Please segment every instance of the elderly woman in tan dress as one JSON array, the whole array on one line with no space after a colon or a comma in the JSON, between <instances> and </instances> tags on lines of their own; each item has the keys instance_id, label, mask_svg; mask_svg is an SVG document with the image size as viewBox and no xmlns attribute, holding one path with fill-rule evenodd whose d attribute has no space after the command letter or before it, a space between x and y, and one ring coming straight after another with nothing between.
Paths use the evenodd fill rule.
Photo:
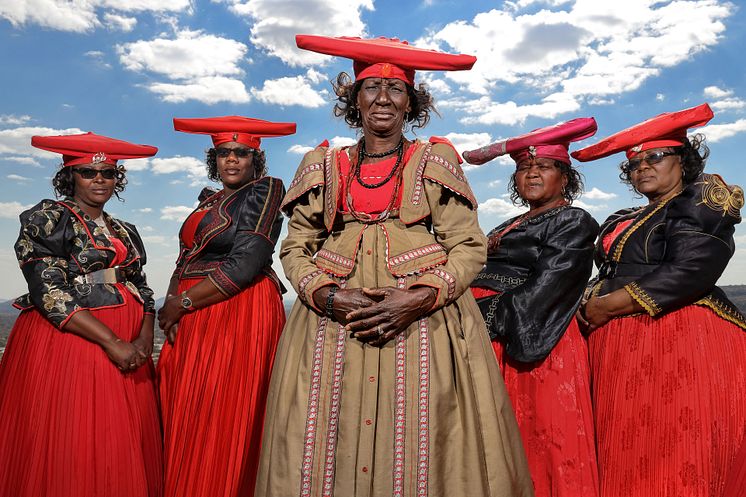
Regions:
<instances>
[{"instance_id":1,"label":"elderly woman in tan dress","mask_svg":"<svg viewBox=\"0 0 746 497\"><path fill-rule=\"evenodd\" d=\"M404 136L403 128L425 126L433 103L428 91L414 85L414 69L469 69L475 58L417 49L396 40L297 36L299 47L355 59L356 82L343 73L337 78L335 113L363 134L353 147L331 148L324 143L305 156L282 204L290 219L287 237L280 248L284 269L298 296L280 341L271 383L256 495L269 497L306 496L532 496L533 490L515 418L477 305L467 288L486 260L486 240L477 222L476 202L459 163L460 157L447 140L411 141Z\"/></svg>"}]
</instances>

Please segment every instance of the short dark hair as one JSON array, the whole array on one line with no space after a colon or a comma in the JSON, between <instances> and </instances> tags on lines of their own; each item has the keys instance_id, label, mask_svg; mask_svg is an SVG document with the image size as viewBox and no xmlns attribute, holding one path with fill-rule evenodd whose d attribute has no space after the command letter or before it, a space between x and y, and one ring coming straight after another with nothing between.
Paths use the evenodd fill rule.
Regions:
<instances>
[{"instance_id":1,"label":"short dark hair","mask_svg":"<svg viewBox=\"0 0 746 497\"><path fill-rule=\"evenodd\" d=\"M559 168L562 175L567 178L567 183L562 191L563 198L570 203L581 195L584 188L584 184L582 174L570 164L565 163L558 160L554 160L555 166ZM515 171L510 178L508 187L510 194L510 199L514 205L528 206L528 203L520 196L515 179Z\"/></svg>"},{"instance_id":2,"label":"short dark hair","mask_svg":"<svg viewBox=\"0 0 746 497\"><path fill-rule=\"evenodd\" d=\"M700 133L684 139L684 143L680 146L671 147L675 153L679 156L682 166L683 178L683 184L687 185L692 183L704 170L707 158L709 157L710 151L709 147L705 144L706 137ZM620 164L621 171L619 176L622 182L628 185L636 194L640 195L640 193L633 185L631 179L631 172L628 161L625 161Z\"/></svg>"},{"instance_id":3,"label":"short dark hair","mask_svg":"<svg viewBox=\"0 0 746 497\"><path fill-rule=\"evenodd\" d=\"M332 83L333 89L338 101L335 105L333 110L335 117L343 117L346 123L352 128L362 129L362 118L357 105L357 96L364 80L353 81L346 72L341 72ZM411 111L405 115L405 121L411 129L425 127L430 119L430 112L438 113L434 106L434 100L424 83L418 84L416 88L405 82L409 98Z\"/></svg>"},{"instance_id":4,"label":"short dark hair","mask_svg":"<svg viewBox=\"0 0 746 497\"><path fill-rule=\"evenodd\" d=\"M52 180L54 190L56 198L73 197L75 193L75 182L73 176L72 167L61 164L59 169L56 173ZM125 174L127 169L122 165L116 165L116 181L114 189L114 194L118 200L123 201L119 194L124 191L127 181Z\"/></svg>"},{"instance_id":5,"label":"short dark hair","mask_svg":"<svg viewBox=\"0 0 746 497\"><path fill-rule=\"evenodd\" d=\"M264 151L260 149L252 149L252 162L255 172L255 178L259 178L267 175L268 171L266 165L266 156ZM207 166L208 179L215 182L220 182L220 179L217 167L216 150L214 147L206 150L206 157L205 161Z\"/></svg>"}]
</instances>

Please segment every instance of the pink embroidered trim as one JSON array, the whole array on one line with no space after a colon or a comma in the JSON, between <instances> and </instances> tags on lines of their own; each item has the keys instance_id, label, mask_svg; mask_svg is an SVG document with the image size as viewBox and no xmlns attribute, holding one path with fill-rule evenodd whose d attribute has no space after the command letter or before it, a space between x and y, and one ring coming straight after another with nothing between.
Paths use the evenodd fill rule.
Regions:
<instances>
[{"instance_id":1,"label":"pink embroidered trim","mask_svg":"<svg viewBox=\"0 0 746 497\"><path fill-rule=\"evenodd\" d=\"M311 376L307 414L307 420L305 433L303 455L301 471L301 482L300 497L307 497L311 495L311 490L313 462L313 457L317 432L317 426L319 406L319 400L321 388L322 371L325 330L327 321L327 317L320 317L316 335Z\"/></svg>"},{"instance_id":2,"label":"pink embroidered trim","mask_svg":"<svg viewBox=\"0 0 746 497\"><path fill-rule=\"evenodd\" d=\"M339 423L341 394L342 388L342 380L344 368L344 357L346 330L343 325L338 325L333 371L332 373L331 392L328 420L326 452L322 496L327 497L333 496L334 490L336 454L338 429ZM345 288L345 280L342 280L340 287Z\"/></svg>"},{"instance_id":3,"label":"pink embroidered trim","mask_svg":"<svg viewBox=\"0 0 746 497\"><path fill-rule=\"evenodd\" d=\"M291 190L301 182L304 176L312 172L323 170L323 164L319 163L314 163L309 165L304 168L299 172L298 172L296 176L288 187L288 191Z\"/></svg>"},{"instance_id":4,"label":"pink embroidered trim","mask_svg":"<svg viewBox=\"0 0 746 497\"><path fill-rule=\"evenodd\" d=\"M416 171L415 178L415 182L411 198L411 202L415 205L419 205L421 199L423 188L423 182L422 178L424 171L432 145L428 143L426 147Z\"/></svg>"},{"instance_id":5,"label":"pink embroidered trim","mask_svg":"<svg viewBox=\"0 0 746 497\"><path fill-rule=\"evenodd\" d=\"M390 266L396 266L423 256L438 252L445 252L445 248L441 245L436 243L409 251L394 257L389 260Z\"/></svg>"},{"instance_id":6,"label":"pink embroidered trim","mask_svg":"<svg viewBox=\"0 0 746 497\"><path fill-rule=\"evenodd\" d=\"M404 497L405 446L406 412L406 342L405 333L400 333L396 336L395 355L395 380L394 435L393 474L393 497ZM405 286L405 278L398 278L398 288L403 289Z\"/></svg>"},{"instance_id":7,"label":"pink embroidered trim","mask_svg":"<svg viewBox=\"0 0 746 497\"><path fill-rule=\"evenodd\" d=\"M456 280L454 276L446 271L441 269L437 269L428 270L428 273L432 273L445 281L448 285L447 301L450 301L453 297L455 292L455 288Z\"/></svg>"},{"instance_id":8,"label":"pink embroidered trim","mask_svg":"<svg viewBox=\"0 0 746 497\"><path fill-rule=\"evenodd\" d=\"M419 412L417 483L417 497L424 497L428 496L429 450L429 335L427 318L422 318L419 323L419 377L420 377L418 410Z\"/></svg>"},{"instance_id":9,"label":"pink embroidered trim","mask_svg":"<svg viewBox=\"0 0 746 497\"><path fill-rule=\"evenodd\" d=\"M303 277L300 281L298 285L298 295L305 304L306 301L305 294L306 286L315 278L324 272L321 270L316 270Z\"/></svg>"},{"instance_id":10,"label":"pink embroidered trim","mask_svg":"<svg viewBox=\"0 0 746 497\"><path fill-rule=\"evenodd\" d=\"M322 249L317 252L317 257L322 258L349 269L353 268L354 265L354 261L339 254L330 251L326 249Z\"/></svg>"},{"instance_id":11,"label":"pink embroidered trim","mask_svg":"<svg viewBox=\"0 0 746 497\"><path fill-rule=\"evenodd\" d=\"M450 172L457 179L462 182L464 182L465 178L458 168L445 159L437 155L430 155L428 160L442 166Z\"/></svg>"}]
</instances>

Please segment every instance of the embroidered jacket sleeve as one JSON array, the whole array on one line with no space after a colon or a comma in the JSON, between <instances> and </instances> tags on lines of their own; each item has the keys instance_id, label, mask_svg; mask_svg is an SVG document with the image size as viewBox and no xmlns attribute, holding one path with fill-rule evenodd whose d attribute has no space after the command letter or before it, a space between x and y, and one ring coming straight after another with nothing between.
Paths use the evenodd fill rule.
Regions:
<instances>
[{"instance_id":1,"label":"embroidered jacket sleeve","mask_svg":"<svg viewBox=\"0 0 746 497\"><path fill-rule=\"evenodd\" d=\"M437 309L454 301L464 292L485 263L487 241L478 223L475 199L461 169L456 151L449 144L435 143L432 148L423 173L423 186L430 212L433 232L438 242L446 249L448 256L447 263L422 273L411 287L426 286L435 288L438 292L433 309Z\"/></svg>"},{"instance_id":2,"label":"embroidered jacket sleeve","mask_svg":"<svg viewBox=\"0 0 746 497\"><path fill-rule=\"evenodd\" d=\"M718 175L702 174L669 204L665 221L665 250L657 269L626 285L625 290L652 316L695 302L712 290L734 252L733 236L736 224L740 222L740 210L744 204L743 190L737 186L728 186Z\"/></svg>"},{"instance_id":3,"label":"embroidered jacket sleeve","mask_svg":"<svg viewBox=\"0 0 746 497\"><path fill-rule=\"evenodd\" d=\"M222 293L228 296L236 295L250 284L263 269L271 264L274 247L277 242L282 225L282 218L280 207L285 191L281 180L267 176L256 181L242 197L242 204L236 212L237 229L231 250L222 262L208 277Z\"/></svg>"},{"instance_id":4,"label":"embroidered jacket sleeve","mask_svg":"<svg viewBox=\"0 0 746 497\"><path fill-rule=\"evenodd\" d=\"M493 319L490 334L504 337L507 352L513 359L523 362L533 362L545 358L559 341L573 317L592 271L594 243L598 230L598 225L588 213L580 209L568 208L547 219L544 223L543 243L539 250L538 260L523 284L502 294Z\"/></svg>"},{"instance_id":5,"label":"embroidered jacket sleeve","mask_svg":"<svg viewBox=\"0 0 746 497\"><path fill-rule=\"evenodd\" d=\"M146 254L143 242L135 226L132 224L119 221L127 230L130 240L139 254L139 261L133 268L125 268L124 272L128 281L134 286L142 301L145 314L155 314L155 306L154 293L147 283L146 275L143 269L142 269L146 262Z\"/></svg>"},{"instance_id":6,"label":"embroidered jacket sleeve","mask_svg":"<svg viewBox=\"0 0 746 497\"><path fill-rule=\"evenodd\" d=\"M338 284L327 274L318 268L314 262L314 256L322 246L328 235L324 222L324 183L323 162L326 148L320 147L305 155L289 188L283 204L283 210L289 217L287 237L282 241L280 256L286 276L302 301L319 312L323 312L314 305L313 293L321 287Z\"/></svg>"},{"instance_id":7,"label":"embroidered jacket sleeve","mask_svg":"<svg viewBox=\"0 0 746 497\"><path fill-rule=\"evenodd\" d=\"M44 200L20 215L21 229L14 248L23 274L28 286L30 299L39 312L57 327L62 327L67 320L80 306L75 297L76 293L69 273L69 251L66 245L66 240L71 240L72 236L66 234L66 230L72 230L69 211L52 200Z\"/></svg>"}]
</instances>

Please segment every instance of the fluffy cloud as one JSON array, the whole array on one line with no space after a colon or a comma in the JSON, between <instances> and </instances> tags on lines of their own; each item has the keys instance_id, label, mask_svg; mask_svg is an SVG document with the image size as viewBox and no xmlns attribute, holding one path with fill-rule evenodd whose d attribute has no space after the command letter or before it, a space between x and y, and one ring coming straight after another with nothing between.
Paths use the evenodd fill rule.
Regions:
<instances>
[{"instance_id":1,"label":"fluffy cloud","mask_svg":"<svg viewBox=\"0 0 746 497\"><path fill-rule=\"evenodd\" d=\"M25 124L31 120L31 116L25 115L20 116L9 114L0 115L0 125L5 126L16 126Z\"/></svg>"},{"instance_id":2,"label":"fluffy cloud","mask_svg":"<svg viewBox=\"0 0 746 497\"><path fill-rule=\"evenodd\" d=\"M128 17L110 13L104 13L104 24L110 28L124 32L131 32L134 28L137 23L137 19L133 17Z\"/></svg>"},{"instance_id":3,"label":"fluffy cloud","mask_svg":"<svg viewBox=\"0 0 746 497\"><path fill-rule=\"evenodd\" d=\"M11 155L20 157L11 157L6 159L18 162L32 164L36 162L32 157L43 158L43 159L60 158L59 154L57 154L32 147L30 143L33 135L63 135L84 133L79 128L58 129L43 127L19 127L0 130L0 155Z\"/></svg>"},{"instance_id":4,"label":"fluffy cloud","mask_svg":"<svg viewBox=\"0 0 746 497\"><path fill-rule=\"evenodd\" d=\"M725 90L720 88L716 86L709 86L704 88L703 93L706 98L714 99L718 99L728 97L733 94L733 90Z\"/></svg>"},{"instance_id":5,"label":"fluffy cloud","mask_svg":"<svg viewBox=\"0 0 746 497\"><path fill-rule=\"evenodd\" d=\"M732 123L708 125L695 131L705 134L709 143L715 143L722 140L736 135L740 133L746 132L746 119L740 119Z\"/></svg>"},{"instance_id":6,"label":"fluffy cloud","mask_svg":"<svg viewBox=\"0 0 746 497\"><path fill-rule=\"evenodd\" d=\"M161 214L160 219L172 221L183 222L186 218L194 209L193 207L183 206L166 206L161 209Z\"/></svg>"},{"instance_id":7,"label":"fluffy cloud","mask_svg":"<svg viewBox=\"0 0 746 497\"><path fill-rule=\"evenodd\" d=\"M206 77L193 79L188 83L154 83L148 86L151 92L161 95L164 101L171 103L180 103L190 100L196 100L208 104L214 104L219 102L244 103L249 102L251 98L244 85L240 80L223 77Z\"/></svg>"},{"instance_id":8,"label":"fluffy cloud","mask_svg":"<svg viewBox=\"0 0 746 497\"><path fill-rule=\"evenodd\" d=\"M704 88L703 94L710 102L710 106L716 111L740 110L741 109L746 108L746 101L737 97L733 96L733 90L726 89L722 89L716 86L709 86Z\"/></svg>"},{"instance_id":9,"label":"fluffy cloud","mask_svg":"<svg viewBox=\"0 0 746 497\"><path fill-rule=\"evenodd\" d=\"M302 33L335 36L365 36L365 26L361 18L362 10L374 10L373 0L307 0L303 2L267 0L223 0L234 13L251 19L252 25L250 32L252 43L266 51L271 55L278 57L291 66L322 64L329 60L328 56L298 49L295 44L295 34Z\"/></svg>"},{"instance_id":10,"label":"fluffy cloud","mask_svg":"<svg viewBox=\"0 0 746 497\"><path fill-rule=\"evenodd\" d=\"M11 219L17 219L18 217L23 211L28 209L34 205L32 204L24 205L15 201L10 202L0 202L0 218Z\"/></svg>"},{"instance_id":11,"label":"fluffy cloud","mask_svg":"<svg viewBox=\"0 0 746 497\"><path fill-rule=\"evenodd\" d=\"M601 190L594 186L591 190L585 192L582 196L583 198L591 200L609 200L617 197L617 195L613 193L608 193Z\"/></svg>"},{"instance_id":12,"label":"fluffy cloud","mask_svg":"<svg viewBox=\"0 0 746 497\"><path fill-rule=\"evenodd\" d=\"M32 157L16 157L11 156L7 157L3 157L2 160L11 161L36 167L40 167L41 165L37 160Z\"/></svg>"},{"instance_id":13,"label":"fluffy cloud","mask_svg":"<svg viewBox=\"0 0 746 497\"><path fill-rule=\"evenodd\" d=\"M317 108L326 104L326 102L319 93L314 90L310 84L309 79L303 76L297 76L293 77L284 77L273 80L266 80L262 89L252 88L252 93L258 100L268 104L273 104L282 106L287 105L295 105L312 108Z\"/></svg>"},{"instance_id":14,"label":"fluffy cloud","mask_svg":"<svg viewBox=\"0 0 746 497\"><path fill-rule=\"evenodd\" d=\"M29 181L32 179L30 178L14 174L10 174L6 176L6 177L11 180L21 182Z\"/></svg>"},{"instance_id":15,"label":"fluffy cloud","mask_svg":"<svg viewBox=\"0 0 746 497\"><path fill-rule=\"evenodd\" d=\"M517 206L511 202L500 198L491 198L478 205L478 212L481 214L506 218L515 216L525 212L526 208Z\"/></svg>"},{"instance_id":16,"label":"fluffy cloud","mask_svg":"<svg viewBox=\"0 0 746 497\"><path fill-rule=\"evenodd\" d=\"M614 96L633 91L641 86L645 80L667 68L685 61L718 43L725 30L724 20L737 8L731 3L719 3L714 0L682 0L664 4L653 0L641 0L619 3L578 0L562 10L543 9L537 12L523 13L517 11L537 2L527 0L509 3L504 10L494 10L478 14L470 21L455 21L419 40L417 44L477 55L478 60L472 71L451 73L446 77L460 85L461 91L475 93L477 98L459 97L443 103L468 115L461 121L468 124L522 124L528 117L554 118L580 109L582 104L607 105L614 100ZM537 95L536 100L523 105L515 103L524 100L528 90ZM570 2L543 1L552 7ZM506 91L505 84L514 86Z\"/></svg>"},{"instance_id":17,"label":"fluffy cloud","mask_svg":"<svg viewBox=\"0 0 746 497\"><path fill-rule=\"evenodd\" d=\"M302 155L313 150L314 147L310 146L305 146L299 145L295 144L297 145L293 145L287 150L290 154L291 153Z\"/></svg>"}]
</instances>

